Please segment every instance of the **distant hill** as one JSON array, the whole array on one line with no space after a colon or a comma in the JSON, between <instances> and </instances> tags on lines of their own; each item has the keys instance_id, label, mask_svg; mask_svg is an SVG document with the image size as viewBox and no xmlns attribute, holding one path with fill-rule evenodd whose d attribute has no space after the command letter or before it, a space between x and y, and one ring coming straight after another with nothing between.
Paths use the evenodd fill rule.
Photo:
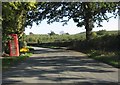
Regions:
<instances>
[{"instance_id":1,"label":"distant hill","mask_svg":"<svg viewBox=\"0 0 120 85\"><path fill-rule=\"evenodd\" d=\"M113 30L115 31L106 31L106 33L113 34L118 34L118 30ZM80 34L81 35L85 35L86 33L87 32L83 32L75 34L76 35ZM95 32L99 32L97 31L92 31ZM100 31L101 31L101 30L100 29Z\"/></svg>"}]
</instances>

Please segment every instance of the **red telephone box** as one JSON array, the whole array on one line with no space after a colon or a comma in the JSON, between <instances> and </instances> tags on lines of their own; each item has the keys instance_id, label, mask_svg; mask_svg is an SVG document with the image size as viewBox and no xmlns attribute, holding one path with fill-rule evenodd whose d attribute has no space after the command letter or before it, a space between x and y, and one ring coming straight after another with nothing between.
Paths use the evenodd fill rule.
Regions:
<instances>
[{"instance_id":1,"label":"red telephone box","mask_svg":"<svg viewBox=\"0 0 120 85\"><path fill-rule=\"evenodd\" d=\"M18 38L17 34L12 34L10 35L12 38L13 39L9 41L9 46L10 52L10 56L19 56L19 51Z\"/></svg>"}]
</instances>

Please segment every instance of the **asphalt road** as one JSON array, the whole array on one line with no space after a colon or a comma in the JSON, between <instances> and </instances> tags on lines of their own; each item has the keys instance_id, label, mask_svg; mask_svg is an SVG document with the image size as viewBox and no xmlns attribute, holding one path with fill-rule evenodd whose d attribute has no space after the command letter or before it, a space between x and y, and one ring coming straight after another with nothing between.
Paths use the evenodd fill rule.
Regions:
<instances>
[{"instance_id":1,"label":"asphalt road","mask_svg":"<svg viewBox=\"0 0 120 85\"><path fill-rule=\"evenodd\" d=\"M74 83L74 85L80 83L84 83L84 85L99 85L97 84L104 85L118 85L116 84L118 81L118 69L108 65L94 60L87 57L86 54L79 52L68 50L55 49L41 48L37 47L33 47L35 50L33 56L32 56L26 60L17 65L12 67L7 71L2 73L3 84L8 83L8 84L12 83L12 85L16 83L34 83L38 84L43 83L49 83L53 84L54 83L58 85L58 83L62 85L61 83Z\"/></svg>"}]
</instances>

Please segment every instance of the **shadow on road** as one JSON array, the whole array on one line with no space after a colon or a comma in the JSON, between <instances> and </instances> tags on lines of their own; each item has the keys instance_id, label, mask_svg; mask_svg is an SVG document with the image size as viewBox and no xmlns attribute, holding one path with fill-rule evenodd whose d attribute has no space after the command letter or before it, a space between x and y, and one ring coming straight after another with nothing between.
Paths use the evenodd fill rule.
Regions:
<instances>
[{"instance_id":1,"label":"shadow on road","mask_svg":"<svg viewBox=\"0 0 120 85\"><path fill-rule=\"evenodd\" d=\"M98 85L103 82L105 82L105 84L103 83L102 85L117 85L117 83L112 83L112 81L103 80L99 80L99 78L97 78L93 77L93 78L89 76L90 77L82 77L82 73L90 73L97 74L101 75L101 73L104 77L103 73L110 73L115 71L113 70L107 70L107 68L109 69L113 67L111 67L105 66L98 62L87 58L88 57L82 56L62 56L58 55L60 56L48 56L32 57L28 59L27 60L22 62L20 65L11 67L11 69L7 72L3 72L3 83L16 83L23 82L22 80L18 80L12 79L12 77L17 78L24 77L23 81L26 78L32 78L37 77L37 80L45 80L55 82L61 82L68 81L69 84L69 81L77 81L78 83L74 84L75 85L79 85L79 83L79 79L81 82L80 83L86 85ZM63 52L61 51L52 51L53 53L56 52ZM101 66L106 69L100 69ZM71 72L70 75L66 75L70 72ZM48 51L44 51L47 52L48 54ZM84 81L81 81L82 79ZM50 50L49 52L51 52ZM57 85L59 85L58 83ZM89 81L86 81L87 80ZM85 81L87 82L84 82Z\"/></svg>"},{"instance_id":2,"label":"shadow on road","mask_svg":"<svg viewBox=\"0 0 120 85\"><path fill-rule=\"evenodd\" d=\"M79 82L75 83L15 83L17 84L13 83L4 83L1 85L119 85L119 83L110 82L108 83L97 83L83 82Z\"/></svg>"}]
</instances>

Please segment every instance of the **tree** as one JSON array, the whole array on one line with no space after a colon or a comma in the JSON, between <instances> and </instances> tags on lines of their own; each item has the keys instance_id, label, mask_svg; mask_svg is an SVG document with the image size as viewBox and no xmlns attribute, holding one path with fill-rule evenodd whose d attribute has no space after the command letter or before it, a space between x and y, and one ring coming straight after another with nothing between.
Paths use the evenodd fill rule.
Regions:
<instances>
[{"instance_id":1,"label":"tree","mask_svg":"<svg viewBox=\"0 0 120 85\"><path fill-rule=\"evenodd\" d=\"M96 33L99 35L103 35L108 31L104 30L100 30Z\"/></svg>"},{"instance_id":2,"label":"tree","mask_svg":"<svg viewBox=\"0 0 120 85\"><path fill-rule=\"evenodd\" d=\"M3 14L2 18L3 16L3 21L2 25L3 29L3 35L7 35L13 33L19 34L18 35L20 38L23 33L25 27L26 19L26 18L28 11L35 9L36 8L35 4L37 3L31 2L3 2L2 5L2 16Z\"/></svg>"},{"instance_id":3,"label":"tree","mask_svg":"<svg viewBox=\"0 0 120 85\"><path fill-rule=\"evenodd\" d=\"M67 35L71 35L69 33L65 33Z\"/></svg>"},{"instance_id":4,"label":"tree","mask_svg":"<svg viewBox=\"0 0 120 85\"><path fill-rule=\"evenodd\" d=\"M52 30L51 33L47 33L51 36L54 35L56 35Z\"/></svg>"},{"instance_id":5,"label":"tree","mask_svg":"<svg viewBox=\"0 0 120 85\"><path fill-rule=\"evenodd\" d=\"M13 33L18 34L18 37L21 38L24 33L25 26L27 13L31 10L33 10L37 7L35 5L37 4L33 2L3 2L2 5L2 20L3 18L2 25L2 40L3 46L2 46L4 49L6 46L9 47L6 45L7 41L11 39L8 35ZM6 50L5 48L4 50L2 51Z\"/></svg>"},{"instance_id":6,"label":"tree","mask_svg":"<svg viewBox=\"0 0 120 85\"><path fill-rule=\"evenodd\" d=\"M30 31L29 35L33 35L32 31L31 33Z\"/></svg>"},{"instance_id":7,"label":"tree","mask_svg":"<svg viewBox=\"0 0 120 85\"><path fill-rule=\"evenodd\" d=\"M92 30L94 26L94 23L97 23L99 28L101 25L102 27L101 22L104 20L109 21L109 18L114 17L112 16L108 17L107 14L108 13L112 13L114 16L115 17L117 16L118 12L116 9L118 9L119 5L118 6L118 2L48 2L44 3L40 3L39 2L38 7L36 11L31 11L31 14L26 17L30 19L27 21L28 25L30 25L34 22L36 22L36 24L39 24L42 20L47 19L48 19L48 24L55 22L63 22L63 25L67 24L67 22L71 19L73 19L74 22L76 22L78 27L80 27L85 26L86 32L86 36L87 40L91 39Z\"/></svg>"}]
</instances>

